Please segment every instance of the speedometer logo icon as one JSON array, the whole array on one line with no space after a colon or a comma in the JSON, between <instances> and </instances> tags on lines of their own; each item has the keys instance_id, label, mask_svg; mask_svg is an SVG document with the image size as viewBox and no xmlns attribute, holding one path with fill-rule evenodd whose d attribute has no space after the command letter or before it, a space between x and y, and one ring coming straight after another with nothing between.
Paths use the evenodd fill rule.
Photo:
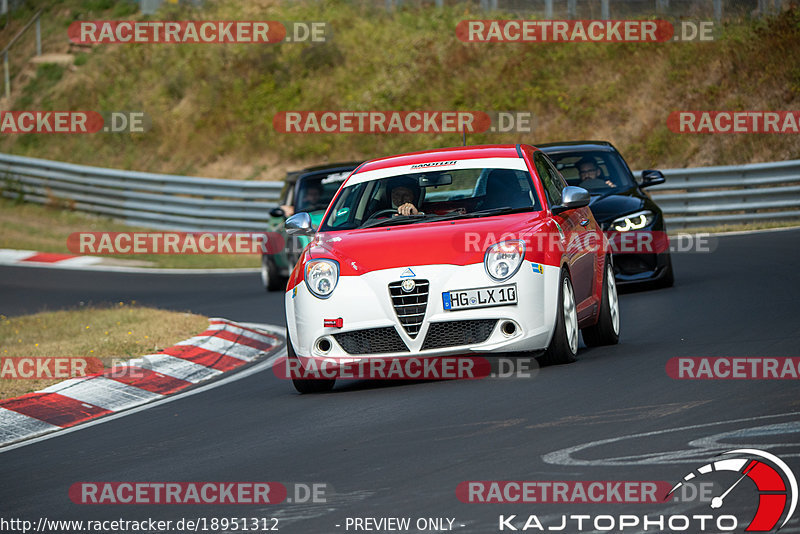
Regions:
<instances>
[{"instance_id":1,"label":"speedometer logo icon","mask_svg":"<svg viewBox=\"0 0 800 534\"><path fill-rule=\"evenodd\" d=\"M671 489L667 495L667 499L686 482L716 472L733 472L741 474L737 480L723 492L712 499L710 505L714 510L723 507L727 496L747 477L755 484L759 494L758 507L754 517L745 530L751 532L764 532L773 530L783 516L784 520L777 529L782 528L794 514L798 500L798 485L794 474L785 462L773 454L757 449L738 449L723 453L723 455L735 455L744 457L722 459L702 466L687 475Z\"/></svg>"}]
</instances>

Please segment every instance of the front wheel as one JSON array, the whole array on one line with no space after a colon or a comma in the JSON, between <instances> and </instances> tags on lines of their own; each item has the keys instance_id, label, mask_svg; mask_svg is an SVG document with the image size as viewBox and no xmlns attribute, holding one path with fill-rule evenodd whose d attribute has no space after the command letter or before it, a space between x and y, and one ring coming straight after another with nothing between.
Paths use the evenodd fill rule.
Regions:
<instances>
[{"instance_id":1,"label":"front wheel","mask_svg":"<svg viewBox=\"0 0 800 534\"><path fill-rule=\"evenodd\" d=\"M620 322L619 313L619 304L613 269L610 261L606 261L605 271L599 316L596 324L582 329L584 343L589 347L596 346L617 344L619 339Z\"/></svg>"},{"instance_id":2,"label":"front wheel","mask_svg":"<svg viewBox=\"0 0 800 534\"><path fill-rule=\"evenodd\" d=\"M292 378L293 384L295 388L299 393L304 394L322 393L330 391L335 386L335 379L306 379ZM287 329L286 337L287 355L288 359L298 359L298 358L295 352Z\"/></svg>"},{"instance_id":3,"label":"front wheel","mask_svg":"<svg viewBox=\"0 0 800 534\"><path fill-rule=\"evenodd\" d=\"M277 291L282 288L282 278L279 273L277 266L273 260L267 254L262 254L261 275L263 285L266 291L272 292Z\"/></svg>"},{"instance_id":4,"label":"front wheel","mask_svg":"<svg viewBox=\"0 0 800 534\"><path fill-rule=\"evenodd\" d=\"M573 288L567 270L562 270L560 279L558 305L555 328L550 344L543 355L538 358L541 364L547 365L571 363L575 361L578 348L578 328L577 313Z\"/></svg>"}]
</instances>

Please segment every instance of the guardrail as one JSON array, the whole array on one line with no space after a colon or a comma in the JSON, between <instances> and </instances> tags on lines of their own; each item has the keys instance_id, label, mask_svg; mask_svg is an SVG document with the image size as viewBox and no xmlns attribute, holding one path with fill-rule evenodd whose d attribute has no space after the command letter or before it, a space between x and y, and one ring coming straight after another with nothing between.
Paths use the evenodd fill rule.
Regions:
<instances>
[{"instance_id":1,"label":"guardrail","mask_svg":"<svg viewBox=\"0 0 800 534\"><path fill-rule=\"evenodd\" d=\"M119 219L130 225L159 229L190 231L263 231L269 218L269 210L276 206L282 186L281 182L247 181L201 178L109 169L4 154L0 154L0 188L3 196L43 204L55 203L66 204L72 209Z\"/></svg>"},{"instance_id":2,"label":"guardrail","mask_svg":"<svg viewBox=\"0 0 800 534\"><path fill-rule=\"evenodd\" d=\"M666 178L666 183L649 189L653 198L662 209L670 229L746 223L769 220L787 220L800 218L800 160L732 166L723 166L662 170Z\"/></svg>"},{"instance_id":3,"label":"guardrail","mask_svg":"<svg viewBox=\"0 0 800 534\"><path fill-rule=\"evenodd\" d=\"M66 204L72 209L112 217L133 225L157 229L221 231L263 231L270 218L269 211L278 204L282 183L272 182L214 179L116 170L4 154L0 154L0 187L3 196L43 204L53 203ZM800 160L773 163L681 169L663 169L667 183L647 189L664 211L670 229L745 223L766 220L800 219Z\"/></svg>"}]
</instances>

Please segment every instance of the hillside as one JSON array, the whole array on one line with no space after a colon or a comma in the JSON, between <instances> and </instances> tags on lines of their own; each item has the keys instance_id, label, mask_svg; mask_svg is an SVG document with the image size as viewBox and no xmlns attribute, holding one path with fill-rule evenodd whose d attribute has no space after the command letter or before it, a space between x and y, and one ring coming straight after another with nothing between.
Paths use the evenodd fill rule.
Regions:
<instances>
[{"instance_id":1,"label":"hillside","mask_svg":"<svg viewBox=\"0 0 800 534\"><path fill-rule=\"evenodd\" d=\"M335 37L325 44L175 44L97 45L71 68L54 65L39 66L34 78L14 93L8 109L85 110L144 110L153 120L153 129L143 134L39 135L5 135L0 138L0 151L102 166L241 179L278 179L287 168L330 161L361 159L405 151L462 144L459 134L284 134L273 131L273 115L286 110L529 110L536 118L535 133L524 138L513 134L474 134L467 139L470 144L522 141L532 143L581 138L608 139L618 146L634 168L730 164L800 158L800 136L769 134L681 135L670 132L665 121L673 110L790 110L800 108L800 9L795 8L767 21L733 21L721 28L714 42L630 44L499 44L463 43L454 36L457 23L464 18L514 18L497 12L489 17L463 6L443 9L406 9L393 14L338 2L282 3L266 0L207 2L202 11L168 5L153 20L188 19L329 21ZM136 19L110 0L65 0L50 3L43 20L46 52L66 52L66 28L74 19Z\"/></svg>"}]
</instances>

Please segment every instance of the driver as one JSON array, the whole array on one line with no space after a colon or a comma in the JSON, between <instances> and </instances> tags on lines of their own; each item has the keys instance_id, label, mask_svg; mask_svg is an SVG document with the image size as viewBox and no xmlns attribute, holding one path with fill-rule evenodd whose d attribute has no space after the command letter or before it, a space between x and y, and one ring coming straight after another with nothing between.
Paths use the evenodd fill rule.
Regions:
<instances>
[{"instance_id":1,"label":"driver","mask_svg":"<svg viewBox=\"0 0 800 534\"><path fill-rule=\"evenodd\" d=\"M601 182L610 187L617 187L610 179L602 180L602 172L593 159L588 157L584 157L576 163L576 168L578 169L581 182L579 185L593 187L599 185L597 182Z\"/></svg>"},{"instance_id":2,"label":"driver","mask_svg":"<svg viewBox=\"0 0 800 534\"><path fill-rule=\"evenodd\" d=\"M414 179L405 179L394 181L389 184L392 207L397 209L398 215L415 215L420 213L415 204L419 195L419 186Z\"/></svg>"}]
</instances>

